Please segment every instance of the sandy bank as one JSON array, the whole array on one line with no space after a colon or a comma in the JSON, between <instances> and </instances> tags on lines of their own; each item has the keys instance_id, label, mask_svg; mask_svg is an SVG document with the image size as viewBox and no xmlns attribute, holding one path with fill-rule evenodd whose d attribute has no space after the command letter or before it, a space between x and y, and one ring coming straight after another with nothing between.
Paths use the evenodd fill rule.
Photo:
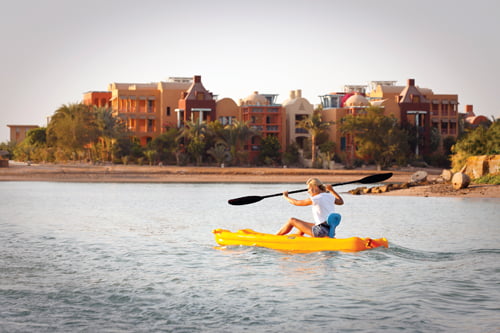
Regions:
<instances>
[{"instance_id":1,"label":"sandy bank","mask_svg":"<svg viewBox=\"0 0 500 333\"><path fill-rule=\"evenodd\" d=\"M71 182L119 182L142 183L304 183L308 177L319 177L323 182L334 183L352 181L372 174L379 173L372 168L349 170L341 169L329 170L319 169L285 168L203 167L155 166L128 166L120 165L98 166L83 164L36 164L29 166L23 163L11 163L10 168L0 168L0 181L48 181ZM413 187L406 190L399 190L377 195L441 196L459 196L500 198L500 186L487 186L473 185L466 190L454 191L449 185L434 185ZM390 171L394 174L387 182L397 183L408 182L412 174L418 170L413 168ZM429 173L429 177L435 177L441 173L441 169L424 169Z\"/></svg>"}]
</instances>

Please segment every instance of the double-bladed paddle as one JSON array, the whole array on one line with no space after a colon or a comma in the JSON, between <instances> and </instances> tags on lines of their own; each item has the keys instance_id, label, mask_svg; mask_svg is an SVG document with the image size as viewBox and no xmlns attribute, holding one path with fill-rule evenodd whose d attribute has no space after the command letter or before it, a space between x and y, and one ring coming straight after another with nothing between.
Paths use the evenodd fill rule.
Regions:
<instances>
[{"instance_id":1,"label":"double-bladed paddle","mask_svg":"<svg viewBox=\"0 0 500 333\"><path fill-rule=\"evenodd\" d=\"M350 184L355 183L368 184L381 182L386 180L392 177L393 173L384 173L382 174L377 174L365 177L361 179L347 182L332 184L332 186L337 186ZM258 202L265 198L273 197L282 195L282 193L273 194L264 196L247 196L228 200L228 203L232 205L244 205ZM299 190L290 191L287 193L291 194L295 193L304 192L308 189L301 189Z\"/></svg>"}]
</instances>

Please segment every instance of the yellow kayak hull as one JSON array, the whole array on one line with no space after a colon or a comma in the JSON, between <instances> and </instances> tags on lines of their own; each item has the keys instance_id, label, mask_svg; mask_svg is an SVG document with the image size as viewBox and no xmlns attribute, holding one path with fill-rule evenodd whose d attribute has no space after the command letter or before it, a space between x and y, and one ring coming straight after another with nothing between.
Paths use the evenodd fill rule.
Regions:
<instances>
[{"instance_id":1,"label":"yellow kayak hull","mask_svg":"<svg viewBox=\"0 0 500 333\"><path fill-rule=\"evenodd\" d=\"M384 238L375 239L354 237L342 239L332 238L317 238L290 234L281 236L256 232L250 229L245 229L233 232L223 229L216 229L211 232L213 232L217 243L222 246L230 246L234 245L263 247L290 252L305 252L328 251L356 252L381 247L388 248L388 240Z\"/></svg>"}]
</instances>

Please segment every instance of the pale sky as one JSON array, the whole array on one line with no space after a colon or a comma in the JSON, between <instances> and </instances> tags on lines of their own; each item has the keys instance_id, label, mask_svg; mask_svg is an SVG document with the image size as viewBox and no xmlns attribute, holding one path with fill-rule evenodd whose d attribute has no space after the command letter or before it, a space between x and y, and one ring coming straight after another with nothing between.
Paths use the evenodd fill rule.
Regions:
<instances>
[{"instance_id":1,"label":"pale sky","mask_svg":"<svg viewBox=\"0 0 500 333\"><path fill-rule=\"evenodd\" d=\"M496 0L459 1L453 0L365 0L257 0L249 1L227 0L140 0L0 0L0 65L0 143L10 140L7 124L46 126L46 118L62 105L81 102L84 91L107 91L107 84L114 82L146 83L164 81L169 77L201 75L204 86L220 98L229 97L237 101L254 92L279 94L278 103L287 99L290 90L302 89L302 95L315 105L320 102L319 95L341 90L344 84L365 84L374 80L396 80L398 85L405 85L408 78L414 78L417 86L429 88L437 94L458 94L461 113L467 104L473 104L476 114L500 118L500 107L495 99L499 95L500 63L500 2Z\"/></svg>"}]
</instances>

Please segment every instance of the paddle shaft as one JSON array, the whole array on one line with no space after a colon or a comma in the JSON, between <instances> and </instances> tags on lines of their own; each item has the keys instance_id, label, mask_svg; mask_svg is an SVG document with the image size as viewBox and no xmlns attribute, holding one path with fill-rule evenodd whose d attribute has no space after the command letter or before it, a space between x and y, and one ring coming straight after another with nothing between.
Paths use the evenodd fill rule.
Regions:
<instances>
[{"instance_id":1,"label":"paddle shaft","mask_svg":"<svg viewBox=\"0 0 500 333\"><path fill-rule=\"evenodd\" d=\"M369 184L374 183L381 182L389 178L394 174L391 173L386 173L382 174L377 174L365 177L361 179L347 182L332 184L332 186L337 186L350 184L355 183ZM280 196L283 194L281 193L274 194L263 196L249 196L232 199L228 200L228 203L232 205L244 205L254 203L260 201L265 198ZM290 194L296 193L303 192L307 191L307 189L303 189L299 190L295 190L287 192Z\"/></svg>"},{"instance_id":2,"label":"paddle shaft","mask_svg":"<svg viewBox=\"0 0 500 333\"><path fill-rule=\"evenodd\" d=\"M336 183L331 185L332 187L346 185L354 183L359 183L359 180L355 180L357 181L352 181L340 183ZM282 193L278 193L274 194L262 196L260 197L264 198L267 198L272 197L281 196L284 194ZM288 194L300 193L301 192L305 192L309 189L302 189L298 190L288 191Z\"/></svg>"}]
</instances>

